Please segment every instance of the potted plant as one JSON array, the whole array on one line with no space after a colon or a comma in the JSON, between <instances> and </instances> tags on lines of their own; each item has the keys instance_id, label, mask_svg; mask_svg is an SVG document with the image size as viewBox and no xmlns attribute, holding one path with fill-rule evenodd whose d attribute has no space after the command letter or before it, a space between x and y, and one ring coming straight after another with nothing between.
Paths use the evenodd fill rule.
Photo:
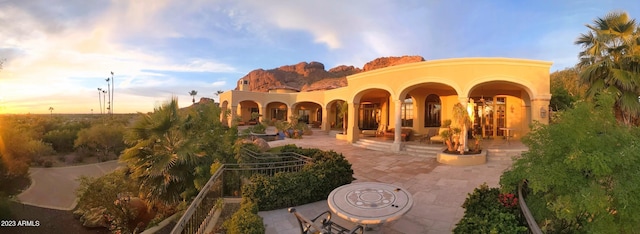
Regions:
<instances>
[{"instance_id":1,"label":"potted plant","mask_svg":"<svg viewBox=\"0 0 640 234\"><path fill-rule=\"evenodd\" d=\"M289 127L289 123L285 121L278 120L274 122L274 126L275 126L278 132L278 138L281 140L283 140L285 136L285 132Z\"/></svg>"},{"instance_id":2,"label":"potted plant","mask_svg":"<svg viewBox=\"0 0 640 234\"><path fill-rule=\"evenodd\" d=\"M308 125L304 123L300 122L294 126L294 138L298 138L296 139L302 138L302 135L303 137L305 131L308 129Z\"/></svg>"},{"instance_id":3,"label":"potted plant","mask_svg":"<svg viewBox=\"0 0 640 234\"><path fill-rule=\"evenodd\" d=\"M446 152L452 153L457 151L458 150L460 141L459 142L459 137L461 130L460 128L455 128L451 126L452 122L452 120L448 119L443 121L443 128L447 128L447 130L441 132L440 135L444 140L447 147Z\"/></svg>"},{"instance_id":4,"label":"potted plant","mask_svg":"<svg viewBox=\"0 0 640 234\"><path fill-rule=\"evenodd\" d=\"M445 120L443 123L443 127L448 129L441 132L440 135L444 140L448 148L442 152L437 154L437 161L444 164L463 166L474 165L478 165L486 163L486 152L482 152L479 145L481 137L480 135L475 135L476 142L473 150L465 151L465 146L464 142L466 134L464 134L463 129L466 129L471 123L470 118L465 109L460 103L454 105L453 112L453 120Z\"/></svg>"}]
</instances>

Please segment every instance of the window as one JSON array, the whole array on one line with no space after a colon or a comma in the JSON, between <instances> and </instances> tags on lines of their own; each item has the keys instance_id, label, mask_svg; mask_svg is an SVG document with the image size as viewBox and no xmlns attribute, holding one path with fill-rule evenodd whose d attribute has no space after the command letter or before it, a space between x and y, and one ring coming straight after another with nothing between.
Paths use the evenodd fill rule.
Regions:
<instances>
[{"instance_id":1,"label":"window","mask_svg":"<svg viewBox=\"0 0 640 234\"><path fill-rule=\"evenodd\" d=\"M298 110L298 121L301 122L308 124L309 124L309 122L310 110L300 109L302 110Z\"/></svg>"},{"instance_id":2,"label":"window","mask_svg":"<svg viewBox=\"0 0 640 234\"><path fill-rule=\"evenodd\" d=\"M441 105L440 100L438 96L433 94L431 94L427 96L425 103L425 118L424 127L440 127L441 125Z\"/></svg>"},{"instance_id":3,"label":"window","mask_svg":"<svg viewBox=\"0 0 640 234\"><path fill-rule=\"evenodd\" d=\"M272 119L286 121L287 110L285 109L272 108L270 112L271 112L271 117Z\"/></svg>"},{"instance_id":4,"label":"window","mask_svg":"<svg viewBox=\"0 0 640 234\"><path fill-rule=\"evenodd\" d=\"M411 97L407 97L402 104L401 110L402 126L403 127L412 127L413 125L413 100Z\"/></svg>"}]
</instances>

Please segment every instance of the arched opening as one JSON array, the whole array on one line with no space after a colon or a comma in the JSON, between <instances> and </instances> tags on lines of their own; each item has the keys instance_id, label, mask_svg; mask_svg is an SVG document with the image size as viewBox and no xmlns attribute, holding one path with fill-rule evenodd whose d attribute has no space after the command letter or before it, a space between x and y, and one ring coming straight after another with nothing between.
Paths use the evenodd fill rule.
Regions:
<instances>
[{"instance_id":1,"label":"arched opening","mask_svg":"<svg viewBox=\"0 0 640 234\"><path fill-rule=\"evenodd\" d=\"M272 102L267 105L266 110L267 119L274 121L280 120L283 121L287 121L288 113L288 108L286 104L281 102Z\"/></svg>"},{"instance_id":2,"label":"arched opening","mask_svg":"<svg viewBox=\"0 0 640 234\"><path fill-rule=\"evenodd\" d=\"M528 125L531 121L531 99L528 92L523 85L511 82L503 81L492 81L476 85L471 91L469 95L469 101L473 103L473 118L472 120L473 126L470 134L480 135L484 138L504 137L507 129L513 130L517 137L521 136L527 133L529 128ZM514 137L513 135L508 137Z\"/></svg>"},{"instance_id":3,"label":"arched opening","mask_svg":"<svg viewBox=\"0 0 640 234\"><path fill-rule=\"evenodd\" d=\"M303 123L310 124L316 124L319 128L319 123L322 122L322 109L320 105L316 103L312 102L300 102L293 105L294 115L297 115L298 121Z\"/></svg>"},{"instance_id":4,"label":"arched opening","mask_svg":"<svg viewBox=\"0 0 640 234\"><path fill-rule=\"evenodd\" d=\"M343 130L343 119L341 116L341 112L343 111L341 107L342 105L345 101L343 100L335 100L328 103L328 106L327 111L328 109L327 118L329 118L325 121L329 121L329 128L335 130ZM345 121L348 117L346 112L342 114L346 115L345 116ZM320 111L320 115L322 114Z\"/></svg>"},{"instance_id":5,"label":"arched opening","mask_svg":"<svg viewBox=\"0 0 640 234\"><path fill-rule=\"evenodd\" d=\"M228 106L228 104L229 102L225 100L220 104L221 112L220 120L224 125L229 126L229 123L228 116L230 113Z\"/></svg>"},{"instance_id":6,"label":"arched opening","mask_svg":"<svg viewBox=\"0 0 640 234\"><path fill-rule=\"evenodd\" d=\"M424 113L425 119L424 123L424 127L441 127L442 105L439 96L434 94L430 94L425 98Z\"/></svg>"},{"instance_id":7,"label":"arched opening","mask_svg":"<svg viewBox=\"0 0 640 234\"><path fill-rule=\"evenodd\" d=\"M360 96L359 105L357 111L357 125L360 130L377 130L379 131L386 130L389 123L389 101L390 95L388 91L381 89L370 89L361 92L358 96Z\"/></svg>"},{"instance_id":8,"label":"arched opening","mask_svg":"<svg viewBox=\"0 0 640 234\"><path fill-rule=\"evenodd\" d=\"M454 104L459 103L459 96L457 92L454 88L447 84L430 82L418 83L406 88L401 95L405 95L405 99L401 99L402 108L399 109L404 112L400 115L402 123L402 127L407 128L411 128L415 134L422 135L432 135L438 133L438 128L441 127L444 120L452 118L450 110ZM412 103L411 107L408 106Z\"/></svg>"},{"instance_id":9,"label":"arched opening","mask_svg":"<svg viewBox=\"0 0 640 234\"><path fill-rule=\"evenodd\" d=\"M260 114L258 104L254 101L241 101L239 106L240 120L239 125L243 125L247 124L250 125L254 125L258 123Z\"/></svg>"}]
</instances>

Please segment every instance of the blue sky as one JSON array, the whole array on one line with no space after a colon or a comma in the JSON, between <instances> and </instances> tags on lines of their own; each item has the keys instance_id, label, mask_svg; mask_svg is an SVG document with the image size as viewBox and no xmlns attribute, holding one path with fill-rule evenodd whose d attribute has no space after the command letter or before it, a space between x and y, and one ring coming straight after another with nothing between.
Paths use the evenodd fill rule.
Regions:
<instances>
[{"instance_id":1,"label":"blue sky","mask_svg":"<svg viewBox=\"0 0 640 234\"><path fill-rule=\"evenodd\" d=\"M147 112L174 96L178 97L181 106L191 105L190 90L198 90L198 97L215 98L214 91L234 89L238 79L257 68L270 69L284 65L315 61L322 62L327 70L338 65L350 65L361 67L367 62L379 57L410 55L421 55L427 60L463 57L509 57L553 61L552 71L574 66L580 48L572 43L582 33L587 32L586 25L614 10L627 11L632 18L640 18L640 4L634 1L588 1L468 1L404 0L304 1L280 0L268 1L194 0L190 1L170 0L144 1L116 0L112 1L60 0L0 0L0 59L6 59L0 74L0 113L49 113L49 106L57 113L99 113L98 87L107 89L105 79L115 73L115 96L114 109L116 113Z\"/></svg>"}]
</instances>

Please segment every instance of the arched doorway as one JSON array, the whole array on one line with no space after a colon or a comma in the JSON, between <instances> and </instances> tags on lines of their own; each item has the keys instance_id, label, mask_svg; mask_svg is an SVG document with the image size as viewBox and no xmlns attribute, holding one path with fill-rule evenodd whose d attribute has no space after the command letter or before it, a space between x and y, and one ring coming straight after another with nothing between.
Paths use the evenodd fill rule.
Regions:
<instances>
[{"instance_id":1,"label":"arched doorway","mask_svg":"<svg viewBox=\"0 0 640 234\"><path fill-rule=\"evenodd\" d=\"M442 104L439 96L435 94L428 94L425 99L424 110L424 127L440 127L442 123L441 121L442 111Z\"/></svg>"},{"instance_id":2,"label":"arched doorway","mask_svg":"<svg viewBox=\"0 0 640 234\"><path fill-rule=\"evenodd\" d=\"M386 130L389 125L389 110L390 94L388 91L381 89L369 89L361 92L358 96L360 96L359 105L357 111L357 125L360 130Z\"/></svg>"},{"instance_id":3,"label":"arched doorway","mask_svg":"<svg viewBox=\"0 0 640 234\"><path fill-rule=\"evenodd\" d=\"M288 117L288 108L286 104L281 102L272 102L268 104L267 103L266 111L267 119L274 121L280 120L283 121L287 121Z\"/></svg>"},{"instance_id":4,"label":"arched doorway","mask_svg":"<svg viewBox=\"0 0 640 234\"><path fill-rule=\"evenodd\" d=\"M501 81L491 81L474 86L469 95L469 100L474 102L472 125L472 134L480 135L484 138L492 138L505 136L505 129L512 129L520 136L524 135L528 131L531 120L531 98L527 88L520 84L511 82Z\"/></svg>"},{"instance_id":5,"label":"arched doorway","mask_svg":"<svg viewBox=\"0 0 640 234\"><path fill-rule=\"evenodd\" d=\"M248 101L243 101L238 104L240 104L238 108L240 109L239 114L240 112L240 125L246 124L250 125L254 125L258 123L259 119L259 117L262 113L259 112L259 108L258 104L254 101L250 101L246 100Z\"/></svg>"},{"instance_id":6,"label":"arched doorway","mask_svg":"<svg viewBox=\"0 0 640 234\"><path fill-rule=\"evenodd\" d=\"M317 123L322 122L322 108L319 104L312 102L300 102L293 105L294 113L298 117L298 121L308 124Z\"/></svg>"}]
</instances>

